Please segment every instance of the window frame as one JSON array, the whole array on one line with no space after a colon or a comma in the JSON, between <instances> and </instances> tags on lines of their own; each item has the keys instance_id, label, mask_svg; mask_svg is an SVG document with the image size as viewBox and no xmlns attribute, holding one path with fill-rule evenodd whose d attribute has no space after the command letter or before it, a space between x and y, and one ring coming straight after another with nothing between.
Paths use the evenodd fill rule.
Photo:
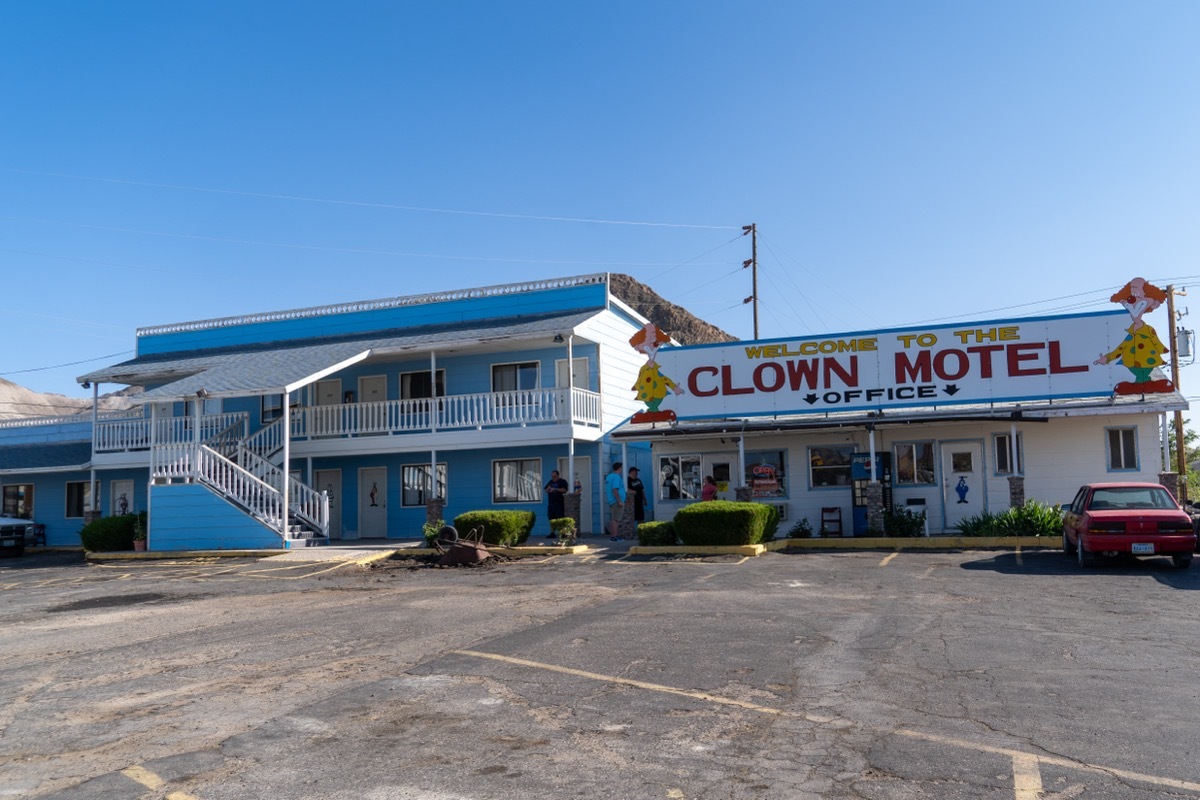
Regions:
<instances>
[{"instance_id":1,"label":"window frame","mask_svg":"<svg viewBox=\"0 0 1200 800\"><path fill-rule=\"evenodd\" d=\"M265 426L283 417L283 393L274 393L260 395L260 423ZM289 394L289 405L292 410L299 408L299 394L298 390ZM268 406L268 397L278 403L277 409L274 405Z\"/></svg>"},{"instance_id":2,"label":"window frame","mask_svg":"<svg viewBox=\"0 0 1200 800\"><path fill-rule=\"evenodd\" d=\"M701 456L697 453L679 453L681 454L659 455L656 475L657 495L660 501L671 502L685 502L699 499L701 495L702 480L701 471ZM671 498L665 489L664 466L672 466L672 475L679 493L679 497ZM684 462L690 467L694 464L694 471L684 472Z\"/></svg>"},{"instance_id":3,"label":"window frame","mask_svg":"<svg viewBox=\"0 0 1200 800\"><path fill-rule=\"evenodd\" d=\"M774 449L768 450L745 450L745 473L743 477L744 485L750 488L752 500L773 500L790 498L788 481L789 471L787 463L788 450L784 449ZM778 488L774 493L760 492L756 487L755 481L757 477L754 470L765 464L775 467L775 480ZM777 463L771 461L763 456L778 456Z\"/></svg>"},{"instance_id":4,"label":"window frame","mask_svg":"<svg viewBox=\"0 0 1200 800\"><path fill-rule=\"evenodd\" d=\"M404 400L429 399L446 396L446 370L440 368L435 371L435 381L432 389L435 394L426 396L418 396L406 391L405 379L415 375L424 375L427 379L431 370L413 370L398 373L399 399Z\"/></svg>"},{"instance_id":5,"label":"window frame","mask_svg":"<svg viewBox=\"0 0 1200 800\"><path fill-rule=\"evenodd\" d=\"M87 512L92 510L91 498L100 496L100 480L96 480L89 491L89 481L84 480L80 481L66 481L64 488L64 519L80 519L85 518ZM77 499L79 503L79 514L72 514L72 487L83 487L83 496Z\"/></svg>"},{"instance_id":6,"label":"window frame","mask_svg":"<svg viewBox=\"0 0 1200 800\"><path fill-rule=\"evenodd\" d=\"M1105 428L1105 438L1106 464L1108 472L1134 472L1140 470L1140 457L1138 445L1138 428L1134 426L1114 426ZM1115 454L1113 449L1114 441L1114 435L1119 435L1121 463L1118 467L1114 461ZM1132 456L1133 466L1128 465L1127 456ZM1125 434L1128 434L1131 440L1126 447ZM1127 449L1133 451L1127 453Z\"/></svg>"},{"instance_id":7,"label":"window frame","mask_svg":"<svg viewBox=\"0 0 1200 800\"><path fill-rule=\"evenodd\" d=\"M1024 475L1023 432L1017 431L1017 472L1013 472L1008 464L1010 453L1009 443L1012 436L1007 432L993 434L993 459L995 466L992 474L1002 477ZM1002 447L1001 440L1005 441Z\"/></svg>"},{"instance_id":8,"label":"window frame","mask_svg":"<svg viewBox=\"0 0 1200 800\"><path fill-rule=\"evenodd\" d=\"M853 444L841 444L837 445L818 445L806 447L806 462L808 466L808 475L809 489L819 491L849 489L851 482L851 473L850 458L856 451ZM845 455L845 463L831 466L813 466L813 451L833 451ZM819 484L814 481L814 469L829 470L832 475L833 470L837 469L839 475L844 469L845 481L841 483L838 482Z\"/></svg>"},{"instance_id":9,"label":"window frame","mask_svg":"<svg viewBox=\"0 0 1200 800\"><path fill-rule=\"evenodd\" d=\"M36 486L32 483L4 483L0 489L0 512L4 516L16 519L24 519L33 520L36 508L35 504ZM23 489L27 490L18 497L14 497L10 505L10 490L18 490ZM23 513L19 509L19 505L24 505L26 509Z\"/></svg>"},{"instance_id":10,"label":"window frame","mask_svg":"<svg viewBox=\"0 0 1200 800\"><path fill-rule=\"evenodd\" d=\"M527 391L535 390L541 387L541 362L537 360L528 360L524 361L491 363L489 374L492 393ZM496 389L496 373L498 368L511 367L516 368L517 387L511 389ZM534 381L533 387L524 387L520 386L521 367L533 367Z\"/></svg>"},{"instance_id":11,"label":"window frame","mask_svg":"<svg viewBox=\"0 0 1200 800\"><path fill-rule=\"evenodd\" d=\"M937 484L937 449L934 440L914 440L912 441L898 442L893 445L893 457L892 480L895 486L933 486ZM912 452L913 473L910 479L905 480L901 470L902 460L900 451L905 448L909 448ZM928 461L924 465L918 457L918 448L928 448ZM928 471L929 480L919 480L923 468Z\"/></svg>"},{"instance_id":12,"label":"window frame","mask_svg":"<svg viewBox=\"0 0 1200 800\"><path fill-rule=\"evenodd\" d=\"M431 496L428 492L433 491L434 495L446 500L448 481L448 468L446 462L437 462L437 487L430 487L430 480L429 463L406 464L401 465L401 507L424 507ZM409 477L412 471L419 472L421 478L419 486L414 485L410 488ZM413 502L409 502L409 492L415 492L417 497Z\"/></svg>"},{"instance_id":13,"label":"window frame","mask_svg":"<svg viewBox=\"0 0 1200 800\"><path fill-rule=\"evenodd\" d=\"M491 481L492 503L497 504L518 504L539 503L543 500L542 461L540 457L523 458L493 459L491 463ZM505 464L515 464L517 477L517 495L511 498L500 496L498 490L501 486L500 476L498 469ZM520 493L520 478L522 474L528 476L534 476L534 480L525 484L531 487L535 496L531 498L521 498ZM532 470L527 469L522 473L522 466L535 465Z\"/></svg>"}]
</instances>

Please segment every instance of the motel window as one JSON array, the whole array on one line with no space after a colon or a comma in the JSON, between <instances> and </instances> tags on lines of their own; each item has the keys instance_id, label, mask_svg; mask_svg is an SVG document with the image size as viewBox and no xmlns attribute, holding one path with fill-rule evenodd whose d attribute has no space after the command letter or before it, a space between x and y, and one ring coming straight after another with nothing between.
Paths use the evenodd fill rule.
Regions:
<instances>
[{"instance_id":1,"label":"motel window","mask_svg":"<svg viewBox=\"0 0 1200 800\"><path fill-rule=\"evenodd\" d=\"M91 498L99 495L99 482L97 481L94 493L90 492L88 481L66 482L66 501L65 518L83 518L86 511L91 510Z\"/></svg>"},{"instance_id":2,"label":"motel window","mask_svg":"<svg viewBox=\"0 0 1200 800\"><path fill-rule=\"evenodd\" d=\"M997 475L1024 474L1023 451L1023 435L1018 432L1016 440L1017 447L1016 462L1016 473L1012 468L1012 453L1011 446L1012 438L1010 434L996 434L993 438L993 442L996 470Z\"/></svg>"},{"instance_id":3,"label":"motel window","mask_svg":"<svg viewBox=\"0 0 1200 800\"><path fill-rule=\"evenodd\" d=\"M1108 465L1109 471L1130 471L1138 469L1136 428L1111 428L1106 431L1107 435Z\"/></svg>"},{"instance_id":4,"label":"motel window","mask_svg":"<svg viewBox=\"0 0 1200 800\"><path fill-rule=\"evenodd\" d=\"M751 497L758 499L787 497L786 468L785 455L784 451L772 450L774 451L746 451L745 455L746 473L744 477L745 485L751 488Z\"/></svg>"},{"instance_id":5,"label":"motel window","mask_svg":"<svg viewBox=\"0 0 1200 800\"><path fill-rule=\"evenodd\" d=\"M542 495L541 459L514 459L493 461L493 503L540 502Z\"/></svg>"},{"instance_id":6,"label":"motel window","mask_svg":"<svg viewBox=\"0 0 1200 800\"><path fill-rule=\"evenodd\" d=\"M7 517L25 519L33 519L34 507L34 484L8 484L3 487L3 515Z\"/></svg>"},{"instance_id":7,"label":"motel window","mask_svg":"<svg viewBox=\"0 0 1200 800\"><path fill-rule=\"evenodd\" d=\"M854 449L850 446L831 446L829 447L813 447L808 450L810 469L810 484L814 487L848 486L850 482L850 460Z\"/></svg>"},{"instance_id":8,"label":"motel window","mask_svg":"<svg viewBox=\"0 0 1200 800\"><path fill-rule=\"evenodd\" d=\"M421 399L434 397L432 377L430 371L400 372L400 399ZM436 396L441 397L446 396L445 383L445 370L438 369L436 373Z\"/></svg>"},{"instance_id":9,"label":"motel window","mask_svg":"<svg viewBox=\"0 0 1200 800\"><path fill-rule=\"evenodd\" d=\"M658 472L659 500L691 500L699 498L701 489L701 463L699 455L660 456Z\"/></svg>"},{"instance_id":10,"label":"motel window","mask_svg":"<svg viewBox=\"0 0 1200 800\"><path fill-rule=\"evenodd\" d=\"M534 389L538 388L539 362L528 362L492 365L492 392L504 392Z\"/></svg>"},{"instance_id":11,"label":"motel window","mask_svg":"<svg viewBox=\"0 0 1200 800\"><path fill-rule=\"evenodd\" d=\"M262 424L266 424L275 421L283 416L282 394L274 394L261 396L261 420ZM290 405L293 411L298 408L299 403L298 392L293 392L290 396Z\"/></svg>"},{"instance_id":12,"label":"motel window","mask_svg":"<svg viewBox=\"0 0 1200 800\"><path fill-rule=\"evenodd\" d=\"M432 497L436 496L445 499L447 495L447 465L440 462L437 466L437 478L436 495L431 479L431 464L407 465L402 466L402 506L422 506Z\"/></svg>"},{"instance_id":13,"label":"motel window","mask_svg":"<svg viewBox=\"0 0 1200 800\"><path fill-rule=\"evenodd\" d=\"M895 484L900 485L930 485L935 483L935 467L934 446L932 442L899 443L895 448Z\"/></svg>"}]
</instances>

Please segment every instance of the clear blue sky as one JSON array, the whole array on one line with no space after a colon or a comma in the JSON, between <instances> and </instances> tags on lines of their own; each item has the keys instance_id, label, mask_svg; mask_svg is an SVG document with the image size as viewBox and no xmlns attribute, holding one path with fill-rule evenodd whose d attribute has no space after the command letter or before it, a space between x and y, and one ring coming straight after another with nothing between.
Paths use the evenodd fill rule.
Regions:
<instances>
[{"instance_id":1,"label":"clear blue sky","mask_svg":"<svg viewBox=\"0 0 1200 800\"><path fill-rule=\"evenodd\" d=\"M744 224L758 223L762 338L1111 308L1107 297L1133 276L1192 289L1200 311L1200 7L1197 2L377 2L37 2L6 2L0 12L0 261L3 276L0 376L37 390L87 397L73 377L131 353L137 326L603 271L624 272L739 337L752 336ZM1184 395L1200 399L1199 365L1183 373ZM1165 308L1147 318L1163 334L1169 327Z\"/></svg>"}]
</instances>

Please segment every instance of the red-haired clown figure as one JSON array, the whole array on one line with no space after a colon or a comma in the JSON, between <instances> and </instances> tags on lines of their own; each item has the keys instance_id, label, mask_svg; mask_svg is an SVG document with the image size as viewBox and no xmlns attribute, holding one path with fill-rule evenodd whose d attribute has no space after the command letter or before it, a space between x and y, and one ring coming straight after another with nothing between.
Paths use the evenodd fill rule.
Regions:
<instances>
[{"instance_id":1,"label":"red-haired clown figure","mask_svg":"<svg viewBox=\"0 0 1200 800\"><path fill-rule=\"evenodd\" d=\"M667 396L669 390L682 395L684 390L668 377L662 374L655 359L660 347L670 341L670 336L652 323L648 323L629 340L631 347L647 355L647 361L640 369L636 382L631 388L637 392L637 398L647 405L648 411L634 416L633 421L649 421L660 415L673 418L673 412L659 412L659 406Z\"/></svg>"},{"instance_id":2,"label":"red-haired clown figure","mask_svg":"<svg viewBox=\"0 0 1200 800\"><path fill-rule=\"evenodd\" d=\"M1164 356L1168 351L1159 338L1154 328L1143 321L1143 316L1159 307L1167 298L1166 292L1138 277L1133 279L1109 299L1121 305L1132 317L1132 324L1127 330L1127 336L1115 349L1097 359L1096 364L1107 364L1119 358L1122 364L1133 373L1134 382L1119 382L1114 388L1116 394L1133 394L1171 392L1174 388L1172 381L1164 379L1151 380L1152 370L1165 364Z\"/></svg>"}]
</instances>

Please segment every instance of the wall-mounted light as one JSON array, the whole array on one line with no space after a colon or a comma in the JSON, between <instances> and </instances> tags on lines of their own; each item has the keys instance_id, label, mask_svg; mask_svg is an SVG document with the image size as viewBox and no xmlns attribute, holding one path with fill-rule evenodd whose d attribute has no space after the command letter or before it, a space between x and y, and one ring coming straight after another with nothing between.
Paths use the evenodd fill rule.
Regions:
<instances>
[{"instance_id":1,"label":"wall-mounted light","mask_svg":"<svg viewBox=\"0 0 1200 800\"><path fill-rule=\"evenodd\" d=\"M557 344L561 344L565 341L561 334L556 334L553 339L553 342Z\"/></svg>"},{"instance_id":2,"label":"wall-mounted light","mask_svg":"<svg viewBox=\"0 0 1200 800\"><path fill-rule=\"evenodd\" d=\"M86 389L90 389L91 385L90 381L84 381L82 384L82 388Z\"/></svg>"},{"instance_id":3,"label":"wall-mounted light","mask_svg":"<svg viewBox=\"0 0 1200 800\"><path fill-rule=\"evenodd\" d=\"M196 396L201 399L205 399L209 397L209 393L206 389L202 388L196 392Z\"/></svg>"}]
</instances>

